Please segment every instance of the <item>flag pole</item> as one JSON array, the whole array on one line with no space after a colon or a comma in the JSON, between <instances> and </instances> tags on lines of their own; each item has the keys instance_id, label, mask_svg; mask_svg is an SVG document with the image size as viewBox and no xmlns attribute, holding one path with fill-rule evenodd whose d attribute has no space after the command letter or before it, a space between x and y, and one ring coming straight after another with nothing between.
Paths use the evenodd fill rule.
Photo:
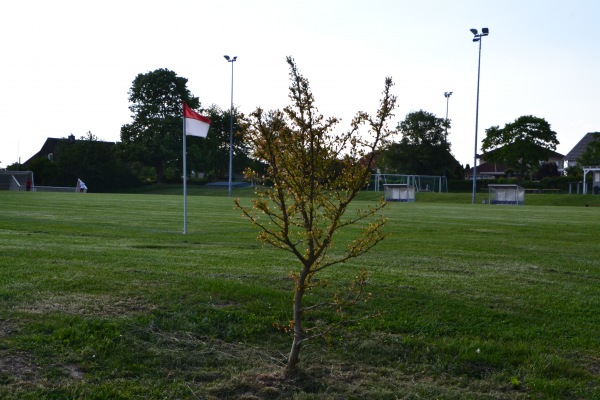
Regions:
<instances>
[{"instance_id":1,"label":"flag pole","mask_svg":"<svg viewBox=\"0 0 600 400\"><path fill-rule=\"evenodd\" d=\"M183 113L183 235L187 234L187 170L186 155L187 151L186 146L186 123L185 110Z\"/></svg>"},{"instance_id":2,"label":"flag pole","mask_svg":"<svg viewBox=\"0 0 600 400\"><path fill-rule=\"evenodd\" d=\"M183 101L183 183L184 209L183 234L187 234L187 148L187 135L196 136L206 138L208 134L209 127L211 122L210 119L201 115L189 108L187 104Z\"/></svg>"}]
</instances>

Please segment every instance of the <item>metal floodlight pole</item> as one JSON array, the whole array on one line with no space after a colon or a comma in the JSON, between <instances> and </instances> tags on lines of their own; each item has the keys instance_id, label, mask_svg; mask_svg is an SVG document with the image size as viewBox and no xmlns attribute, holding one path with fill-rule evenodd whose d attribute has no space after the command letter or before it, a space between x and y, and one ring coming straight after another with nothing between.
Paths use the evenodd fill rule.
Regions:
<instances>
[{"instance_id":1,"label":"metal floodlight pole","mask_svg":"<svg viewBox=\"0 0 600 400\"><path fill-rule=\"evenodd\" d=\"M475 133L474 155L473 176L472 203L475 204L476 200L476 177L477 169L478 131L478 121L479 99L480 77L481 48L482 38L483 36L487 36L489 33L489 28L482 28L482 33L478 33L477 29L470 29L474 36L473 38L473 42L479 42L478 70L477 83L476 110Z\"/></svg>"},{"instance_id":2,"label":"metal floodlight pole","mask_svg":"<svg viewBox=\"0 0 600 400\"><path fill-rule=\"evenodd\" d=\"M445 139L445 144L447 144L448 126L448 115L449 99L453 92L445 92L444 95L446 97L447 101L446 120Z\"/></svg>"},{"instance_id":3,"label":"metal floodlight pole","mask_svg":"<svg viewBox=\"0 0 600 400\"><path fill-rule=\"evenodd\" d=\"M230 120L230 132L229 155L229 173L228 192L228 196L231 197L232 195L232 171L233 149L233 81L233 63L237 60L237 56L231 57L231 58L227 55L223 56L231 65L231 97Z\"/></svg>"}]
</instances>

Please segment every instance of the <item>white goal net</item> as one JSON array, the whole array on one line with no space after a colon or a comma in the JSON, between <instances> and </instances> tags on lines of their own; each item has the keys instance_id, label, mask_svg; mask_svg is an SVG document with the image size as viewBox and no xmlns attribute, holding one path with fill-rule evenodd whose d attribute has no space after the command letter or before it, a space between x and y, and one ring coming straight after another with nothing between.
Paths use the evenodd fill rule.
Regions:
<instances>
[{"instance_id":1,"label":"white goal net","mask_svg":"<svg viewBox=\"0 0 600 400\"><path fill-rule=\"evenodd\" d=\"M33 171L11 171L5 170L0 172L0 190L28 191L35 189Z\"/></svg>"},{"instance_id":2,"label":"white goal net","mask_svg":"<svg viewBox=\"0 0 600 400\"><path fill-rule=\"evenodd\" d=\"M369 185L369 190L379 191L383 191L386 185L394 184L411 186L418 192L448 192L447 180L445 176L414 175L388 174L378 173L372 175Z\"/></svg>"}]
</instances>

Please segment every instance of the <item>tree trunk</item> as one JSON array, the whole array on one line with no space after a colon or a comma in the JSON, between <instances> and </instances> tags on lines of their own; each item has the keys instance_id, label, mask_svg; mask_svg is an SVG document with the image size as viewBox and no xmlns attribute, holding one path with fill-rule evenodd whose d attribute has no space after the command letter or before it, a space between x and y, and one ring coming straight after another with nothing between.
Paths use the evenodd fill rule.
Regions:
<instances>
[{"instance_id":1,"label":"tree trunk","mask_svg":"<svg viewBox=\"0 0 600 400\"><path fill-rule=\"evenodd\" d=\"M293 342L292 345L285 370L285 376L289 377L293 376L296 370L297 365L299 361L299 356L302 345L302 335L300 335L296 332L294 332Z\"/></svg>"},{"instance_id":2,"label":"tree trunk","mask_svg":"<svg viewBox=\"0 0 600 400\"><path fill-rule=\"evenodd\" d=\"M304 334L302 322L302 301L305 290L304 288L305 276L303 271L296 285L293 307L293 341L285 370L285 376L289 377L293 375L299 361L299 356L304 338Z\"/></svg>"},{"instance_id":3,"label":"tree trunk","mask_svg":"<svg viewBox=\"0 0 600 400\"><path fill-rule=\"evenodd\" d=\"M156 165L155 170L156 168L156 183L158 184L162 184L164 179L164 167L162 162L158 162Z\"/></svg>"}]
</instances>

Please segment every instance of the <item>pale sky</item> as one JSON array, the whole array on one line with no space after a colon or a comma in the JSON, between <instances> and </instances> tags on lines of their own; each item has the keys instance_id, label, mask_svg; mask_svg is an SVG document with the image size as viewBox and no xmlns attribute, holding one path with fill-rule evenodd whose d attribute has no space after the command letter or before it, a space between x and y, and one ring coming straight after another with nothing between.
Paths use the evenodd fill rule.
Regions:
<instances>
[{"instance_id":1,"label":"pale sky","mask_svg":"<svg viewBox=\"0 0 600 400\"><path fill-rule=\"evenodd\" d=\"M445 119L447 102L443 92L454 92L449 101L449 116L452 126L448 134L454 156L464 165L473 163L477 82L478 44L473 42L469 28L489 27L490 33L482 42L480 99L478 139L480 143L487 127L509 123L526 114L546 119L559 136L558 152L566 155L585 133L600 130L600 2L596 0L302 0L181 0L177 1L155 0L28 0L0 2L0 167L28 159L40 149L47 137L84 136L88 131L105 141L119 141L121 126L132 121L127 94L135 75L165 67L188 79L188 88L206 107L215 104L226 110L231 102L231 66L222 55L238 56L234 66L234 104L246 114L259 106L267 109L282 108L288 104L288 68L284 58L290 54L309 81L321 114L343 118L339 128L346 130L353 115L359 110L375 113L386 76L391 76L396 84L393 90L398 99L394 126L410 112L423 109Z\"/></svg>"}]
</instances>

